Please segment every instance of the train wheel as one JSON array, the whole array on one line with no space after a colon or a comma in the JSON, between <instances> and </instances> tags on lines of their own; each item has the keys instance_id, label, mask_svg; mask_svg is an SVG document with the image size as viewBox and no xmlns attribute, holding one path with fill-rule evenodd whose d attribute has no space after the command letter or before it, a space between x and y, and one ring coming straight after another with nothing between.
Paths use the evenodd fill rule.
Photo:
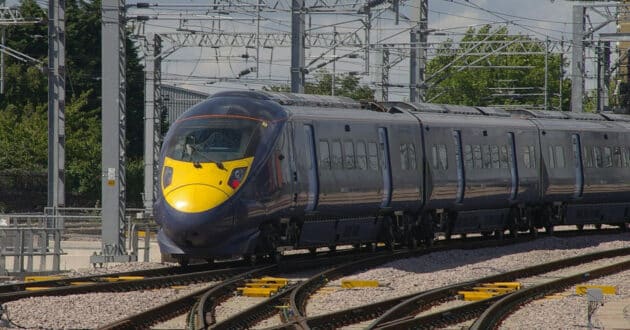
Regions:
<instances>
[{"instance_id":1,"label":"train wheel","mask_svg":"<svg viewBox=\"0 0 630 330\"><path fill-rule=\"evenodd\" d=\"M257 261L257 256L254 254L247 254L243 256L243 260L248 264L252 266L256 265L258 260Z\"/></svg>"},{"instance_id":2,"label":"train wheel","mask_svg":"<svg viewBox=\"0 0 630 330\"><path fill-rule=\"evenodd\" d=\"M530 225L529 231L531 235L535 238L538 237L538 231L536 227L532 225L531 227Z\"/></svg>"},{"instance_id":3,"label":"train wheel","mask_svg":"<svg viewBox=\"0 0 630 330\"><path fill-rule=\"evenodd\" d=\"M504 230L496 230L495 232L494 230L494 235L496 239L501 240L503 240L505 238L504 234Z\"/></svg>"},{"instance_id":4,"label":"train wheel","mask_svg":"<svg viewBox=\"0 0 630 330\"><path fill-rule=\"evenodd\" d=\"M214 258L205 258L204 260L209 264L214 264L215 261Z\"/></svg>"},{"instance_id":5,"label":"train wheel","mask_svg":"<svg viewBox=\"0 0 630 330\"><path fill-rule=\"evenodd\" d=\"M630 223L623 223L619 225L620 230L623 232L627 232L629 229Z\"/></svg>"},{"instance_id":6,"label":"train wheel","mask_svg":"<svg viewBox=\"0 0 630 330\"><path fill-rule=\"evenodd\" d=\"M584 229L584 225L582 224L578 224L580 225L576 225L576 227L578 231L583 231Z\"/></svg>"},{"instance_id":7,"label":"train wheel","mask_svg":"<svg viewBox=\"0 0 630 330\"><path fill-rule=\"evenodd\" d=\"M181 267L185 267L188 266L190 260L187 256L179 255L177 256L175 256L175 257L177 261L180 265Z\"/></svg>"},{"instance_id":8,"label":"train wheel","mask_svg":"<svg viewBox=\"0 0 630 330\"><path fill-rule=\"evenodd\" d=\"M549 224L545 226L545 229L546 233L550 235L550 236L554 234L554 226L550 224Z\"/></svg>"},{"instance_id":9,"label":"train wheel","mask_svg":"<svg viewBox=\"0 0 630 330\"><path fill-rule=\"evenodd\" d=\"M514 208L510 210L508 221L508 226L509 234L511 238L517 238L518 236L518 224L520 216L519 215L519 211Z\"/></svg>"},{"instance_id":10,"label":"train wheel","mask_svg":"<svg viewBox=\"0 0 630 330\"><path fill-rule=\"evenodd\" d=\"M315 256L317 252L317 248L309 248L308 251L309 249L309 254L313 256Z\"/></svg>"},{"instance_id":11,"label":"train wheel","mask_svg":"<svg viewBox=\"0 0 630 330\"><path fill-rule=\"evenodd\" d=\"M333 246L328 246L329 251L330 253L334 253L335 252L337 247L335 246L337 245L331 245Z\"/></svg>"},{"instance_id":12,"label":"train wheel","mask_svg":"<svg viewBox=\"0 0 630 330\"><path fill-rule=\"evenodd\" d=\"M414 237L410 237L407 244L409 249L410 249L414 250L418 248L418 242L416 238Z\"/></svg>"},{"instance_id":13,"label":"train wheel","mask_svg":"<svg viewBox=\"0 0 630 330\"><path fill-rule=\"evenodd\" d=\"M377 243L373 242L371 243L369 243L368 246L370 252L376 252L377 247Z\"/></svg>"},{"instance_id":14,"label":"train wheel","mask_svg":"<svg viewBox=\"0 0 630 330\"><path fill-rule=\"evenodd\" d=\"M277 264L281 262L282 260L283 255L282 254L280 251L274 251L270 253L270 258L272 261L272 262Z\"/></svg>"},{"instance_id":15,"label":"train wheel","mask_svg":"<svg viewBox=\"0 0 630 330\"><path fill-rule=\"evenodd\" d=\"M602 228L602 224L595 224L595 228L598 230L601 230Z\"/></svg>"}]
</instances>

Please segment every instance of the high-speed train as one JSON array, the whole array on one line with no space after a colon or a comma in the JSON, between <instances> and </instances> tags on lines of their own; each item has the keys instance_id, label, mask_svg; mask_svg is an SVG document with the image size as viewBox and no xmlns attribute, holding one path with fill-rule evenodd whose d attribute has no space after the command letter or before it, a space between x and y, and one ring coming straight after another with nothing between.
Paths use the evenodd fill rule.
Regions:
<instances>
[{"instance_id":1,"label":"high-speed train","mask_svg":"<svg viewBox=\"0 0 630 330\"><path fill-rule=\"evenodd\" d=\"M183 113L170 128L164 140L160 158L159 197L154 208L155 217L160 226L159 241L162 254L186 264L190 258L223 259L239 257L276 256L285 249L333 248L338 245L372 246L377 242L414 246L420 242L430 244L438 232L446 235L476 233L499 236L544 228L550 233L555 225L564 225L611 224L627 229L630 218L630 115L598 114L522 110L508 111L495 108L397 102L361 104L348 98L251 91L219 92Z\"/></svg>"}]
</instances>

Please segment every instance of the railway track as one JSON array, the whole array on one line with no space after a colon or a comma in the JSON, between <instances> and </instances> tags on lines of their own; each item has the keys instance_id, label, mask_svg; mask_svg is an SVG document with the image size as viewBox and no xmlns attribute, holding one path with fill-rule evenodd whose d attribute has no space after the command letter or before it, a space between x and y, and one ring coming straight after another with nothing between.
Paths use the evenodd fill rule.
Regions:
<instances>
[{"instance_id":1,"label":"railway track","mask_svg":"<svg viewBox=\"0 0 630 330\"><path fill-rule=\"evenodd\" d=\"M512 271L458 284L403 296L328 314L309 317L304 316L303 308L309 295L328 281L348 274L359 268L377 264L378 257L355 261L318 274L294 288L285 291L257 305L213 326L214 329L235 329L251 327L259 321L279 312L276 307L289 302L291 307L285 313L288 322L273 329L312 328L336 328L370 320L374 320L367 328L371 329L390 328L410 328L423 327L432 328L451 325L478 316L495 301L500 298L493 298L476 303L472 303L421 318L414 318L415 315L436 305L455 299L458 291L466 290L484 283L493 282L508 282L524 277L533 276L605 258L630 255L630 247L585 255ZM401 252L400 258L404 254L409 252Z\"/></svg>"}]
</instances>

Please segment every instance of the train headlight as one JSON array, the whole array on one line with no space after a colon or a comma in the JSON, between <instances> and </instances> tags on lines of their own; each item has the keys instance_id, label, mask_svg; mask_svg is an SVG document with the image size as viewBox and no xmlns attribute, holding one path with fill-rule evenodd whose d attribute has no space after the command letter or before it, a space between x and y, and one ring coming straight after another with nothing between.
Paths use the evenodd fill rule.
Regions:
<instances>
[{"instance_id":1,"label":"train headlight","mask_svg":"<svg viewBox=\"0 0 630 330\"><path fill-rule=\"evenodd\" d=\"M246 171L248 167L241 167L239 168L235 168L232 172L228 181L228 185L233 189L237 189L240 185L245 176Z\"/></svg>"},{"instance_id":2,"label":"train headlight","mask_svg":"<svg viewBox=\"0 0 630 330\"><path fill-rule=\"evenodd\" d=\"M162 179L163 187L165 187L169 186L172 182L173 172L173 168L169 166L165 166L164 169Z\"/></svg>"}]
</instances>

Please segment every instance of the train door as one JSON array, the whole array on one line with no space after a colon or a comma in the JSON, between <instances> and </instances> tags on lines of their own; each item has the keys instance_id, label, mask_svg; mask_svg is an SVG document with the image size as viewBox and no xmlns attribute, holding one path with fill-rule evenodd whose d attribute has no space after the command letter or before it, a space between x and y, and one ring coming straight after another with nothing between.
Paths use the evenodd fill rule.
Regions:
<instances>
[{"instance_id":1,"label":"train door","mask_svg":"<svg viewBox=\"0 0 630 330\"><path fill-rule=\"evenodd\" d=\"M508 132L508 161L510 169L511 179L510 200L516 200L518 192L519 185L518 170L516 154L516 149L514 133L512 132Z\"/></svg>"},{"instance_id":2,"label":"train door","mask_svg":"<svg viewBox=\"0 0 630 330\"><path fill-rule=\"evenodd\" d=\"M381 205L382 208L386 208L390 205L392 194L392 181L391 170L390 151L387 130L388 129L384 127L380 127L378 130L379 134L379 144L382 156L382 160L381 167L383 178L383 193Z\"/></svg>"},{"instance_id":3,"label":"train door","mask_svg":"<svg viewBox=\"0 0 630 330\"><path fill-rule=\"evenodd\" d=\"M572 134L572 145L574 157L575 180L573 198L577 199L582 197L583 193L584 183L584 177L581 151L582 153L581 142L579 134Z\"/></svg>"},{"instance_id":4,"label":"train door","mask_svg":"<svg viewBox=\"0 0 630 330\"><path fill-rule=\"evenodd\" d=\"M462 148L461 137L461 131L457 130L453 131L453 135L455 150L455 158L457 170L457 189L455 203L462 203L464 197L465 185L465 174L462 154L463 154Z\"/></svg>"},{"instance_id":5,"label":"train door","mask_svg":"<svg viewBox=\"0 0 630 330\"><path fill-rule=\"evenodd\" d=\"M312 125L306 124L304 126L306 158L306 168L308 172L308 182L307 203L305 211L314 211L316 208L318 203L319 189L319 184L316 151L314 133Z\"/></svg>"}]
</instances>

